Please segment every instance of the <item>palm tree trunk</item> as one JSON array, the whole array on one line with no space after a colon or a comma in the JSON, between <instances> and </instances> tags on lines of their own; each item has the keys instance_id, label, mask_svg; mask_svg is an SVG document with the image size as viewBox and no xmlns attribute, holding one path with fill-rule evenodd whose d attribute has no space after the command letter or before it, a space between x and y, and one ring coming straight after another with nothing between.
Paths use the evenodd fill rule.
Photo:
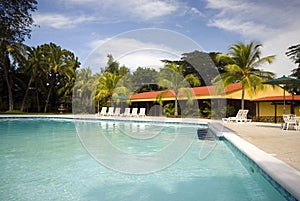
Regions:
<instances>
[{"instance_id":1,"label":"palm tree trunk","mask_svg":"<svg viewBox=\"0 0 300 201\"><path fill-rule=\"evenodd\" d=\"M9 58L7 54L5 55L4 70L5 78L7 86L8 95L9 101L9 110L13 110L14 109L13 104L12 86L9 79L9 67L10 69Z\"/></svg>"},{"instance_id":2,"label":"palm tree trunk","mask_svg":"<svg viewBox=\"0 0 300 201\"><path fill-rule=\"evenodd\" d=\"M243 85L242 87L242 92L241 105L241 109L244 110L244 102L245 90Z\"/></svg>"},{"instance_id":3,"label":"palm tree trunk","mask_svg":"<svg viewBox=\"0 0 300 201\"><path fill-rule=\"evenodd\" d=\"M19 110L23 111L24 109L25 104L27 97L30 86L33 80L32 76L31 76L27 86L27 88L25 92L21 107L21 109Z\"/></svg>"},{"instance_id":4,"label":"palm tree trunk","mask_svg":"<svg viewBox=\"0 0 300 201\"><path fill-rule=\"evenodd\" d=\"M51 86L48 93L46 102L45 106L44 111L45 114L47 112L48 102L49 104L50 96L52 91L53 85L51 85Z\"/></svg>"},{"instance_id":5,"label":"palm tree trunk","mask_svg":"<svg viewBox=\"0 0 300 201\"><path fill-rule=\"evenodd\" d=\"M177 94L175 94L175 109L174 116L177 117L178 115L178 103Z\"/></svg>"},{"instance_id":6,"label":"palm tree trunk","mask_svg":"<svg viewBox=\"0 0 300 201\"><path fill-rule=\"evenodd\" d=\"M40 107L39 94L38 90L36 90L36 94L37 102L38 112L40 112Z\"/></svg>"}]
</instances>

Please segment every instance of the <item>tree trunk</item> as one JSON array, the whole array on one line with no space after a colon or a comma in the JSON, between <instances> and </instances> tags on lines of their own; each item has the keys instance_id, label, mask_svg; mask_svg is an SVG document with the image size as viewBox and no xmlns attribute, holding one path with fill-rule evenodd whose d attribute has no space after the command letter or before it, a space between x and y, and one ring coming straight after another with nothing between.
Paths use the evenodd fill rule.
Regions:
<instances>
[{"instance_id":1,"label":"tree trunk","mask_svg":"<svg viewBox=\"0 0 300 201\"><path fill-rule=\"evenodd\" d=\"M175 109L174 116L177 117L178 115L178 103L177 94L175 94Z\"/></svg>"},{"instance_id":2,"label":"tree trunk","mask_svg":"<svg viewBox=\"0 0 300 201\"><path fill-rule=\"evenodd\" d=\"M48 112L47 111L47 109L50 98L53 86L52 84L51 86L48 93L46 102L44 110L44 113Z\"/></svg>"},{"instance_id":3,"label":"tree trunk","mask_svg":"<svg viewBox=\"0 0 300 201\"><path fill-rule=\"evenodd\" d=\"M27 86L27 88L25 92L21 107L21 109L19 110L23 111L24 109L25 104L29 89L31 84L33 80L32 76L31 76Z\"/></svg>"},{"instance_id":4,"label":"tree trunk","mask_svg":"<svg viewBox=\"0 0 300 201\"><path fill-rule=\"evenodd\" d=\"M38 112L40 112L40 108L39 95L38 96L39 93L37 89L36 92L37 102Z\"/></svg>"},{"instance_id":5,"label":"tree trunk","mask_svg":"<svg viewBox=\"0 0 300 201\"><path fill-rule=\"evenodd\" d=\"M13 101L12 86L10 82L9 75L9 70L10 66L8 54L6 53L5 52L4 65L4 70L5 78L7 86L8 95L9 101L9 110L13 110L14 109L13 105Z\"/></svg>"},{"instance_id":6,"label":"tree trunk","mask_svg":"<svg viewBox=\"0 0 300 201\"><path fill-rule=\"evenodd\" d=\"M245 90L243 85L242 87L242 92L241 105L241 109L244 110L244 102Z\"/></svg>"}]
</instances>

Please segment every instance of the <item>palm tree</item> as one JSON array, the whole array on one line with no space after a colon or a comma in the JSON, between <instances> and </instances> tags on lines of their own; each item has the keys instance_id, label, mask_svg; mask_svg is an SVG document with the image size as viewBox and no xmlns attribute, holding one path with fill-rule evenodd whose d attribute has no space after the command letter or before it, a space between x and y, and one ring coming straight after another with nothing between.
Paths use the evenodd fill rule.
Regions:
<instances>
[{"instance_id":1,"label":"palm tree","mask_svg":"<svg viewBox=\"0 0 300 201\"><path fill-rule=\"evenodd\" d=\"M44 109L44 112L47 112L48 104L54 88L58 88L58 89L62 87L75 77L76 72L75 74L76 69L80 64L71 52L65 49L61 49L61 47L54 44L55 43L50 43L49 45L47 44L43 45L42 47L45 52L45 54L47 65L45 72L48 78L46 82L46 86L47 85L49 89L48 90L46 102ZM74 83L75 79L71 82ZM67 79L69 81L67 81L63 79Z\"/></svg>"},{"instance_id":2,"label":"palm tree","mask_svg":"<svg viewBox=\"0 0 300 201\"><path fill-rule=\"evenodd\" d=\"M9 110L13 110L14 109L13 90L14 83L13 82L13 78L12 74L15 72L15 68L21 65L25 62L26 56L26 50L27 46L21 43L15 42L9 42L8 40L2 39L0 41L0 62L1 66L0 67L3 69L5 80L7 87L8 96L9 102Z\"/></svg>"},{"instance_id":3,"label":"palm tree","mask_svg":"<svg viewBox=\"0 0 300 201\"><path fill-rule=\"evenodd\" d=\"M112 73L110 72L106 72L100 76L99 81L97 92L95 95L95 99L100 100L108 100L111 104L113 101L113 97L120 95L124 95L128 94L128 89L121 80L123 76L122 75L118 75L116 72Z\"/></svg>"},{"instance_id":4,"label":"palm tree","mask_svg":"<svg viewBox=\"0 0 300 201\"><path fill-rule=\"evenodd\" d=\"M263 87L262 82L266 80L270 79L274 77L274 73L261 70L256 67L258 67L265 63L271 64L275 57L275 55L265 57L261 58L261 53L260 48L263 46L260 44L255 44L254 42L250 42L250 43L246 45L242 43L238 43L231 46L228 54L217 54L217 62L223 62L227 64L224 68L225 72L219 75L213 79L213 83L217 84L217 87L225 87L233 83L242 83L241 109L244 109L244 103L245 89L250 95L254 93L256 89L262 89Z\"/></svg>"},{"instance_id":5,"label":"palm tree","mask_svg":"<svg viewBox=\"0 0 300 201\"><path fill-rule=\"evenodd\" d=\"M72 111L75 112L86 112L88 111L90 107L87 108L86 106L90 106L91 102L93 101L96 88L98 84L99 79L99 75L98 74L92 75L91 69L89 68L83 68L77 72L73 95L73 102L80 105L81 106L73 109L81 109L77 111Z\"/></svg>"},{"instance_id":6,"label":"palm tree","mask_svg":"<svg viewBox=\"0 0 300 201\"><path fill-rule=\"evenodd\" d=\"M21 109L19 110L23 111L25 106L26 101L28 94L30 88L32 83L37 79L37 77L41 75L43 70L43 68L45 65L44 56L40 46L30 48L26 66L25 67L25 71L29 72L30 74L30 76L25 93L23 99L21 107Z\"/></svg>"},{"instance_id":7,"label":"palm tree","mask_svg":"<svg viewBox=\"0 0 300 201\"><path fill-rule=\"evenodd\" d=\"M184 75L184 67L183 65L179 65L173 62L174 63L169 63L164 66L166 67L162 69L160 73L159 85L173 91L175 98L175 107L174 116L178 116L178 100L179 94L180 92L186 95L189 101L192 97L192 92L190 89L191 85L195 86L199 86L200 85L200 81L198 77L193 74L189 74L185 76ZM157 98L160 102L168 91L165 91L158 94Z\"/></svg>"},{"instance_id":8,"label":"palm tree","mask_svg":"<svg viewBox=\"0 0 300 201\"><path fill-rule=\"evenodd\" d=\"M73 90L76 79L76 68L79 67L80 63L78 60L78 59L72 52L65 50L64 53L64 61L67 64L63 70L63 75L59 81L60 83L60 88L58 88L57 92L58 96L62 96L62 98L61 98L64 102L67 101L71 101L72 97Z\"/></svg>"}]
</instances>

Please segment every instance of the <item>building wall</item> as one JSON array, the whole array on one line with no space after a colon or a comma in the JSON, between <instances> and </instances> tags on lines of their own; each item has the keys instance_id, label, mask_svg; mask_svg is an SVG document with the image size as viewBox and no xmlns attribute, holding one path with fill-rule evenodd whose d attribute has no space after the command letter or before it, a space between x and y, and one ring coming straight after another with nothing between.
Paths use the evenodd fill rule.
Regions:
<instances>
[{"instance_id":1,"label":"building wall","mask_svg":"<svg viewBox=\"0 0 300 201\"><path fill-rule=\"evenodd\" d=\"M257 104L256 111L256 116L274 116L275 114L275 105L270 102L258 102L259 106ZM276 105L276 116L281 116L284 114L283 110L283 106L281 103L280 105ZM299 105L294 107L294 111L296 116L300 116L300 107ZM291 105L286 105L286 114L290 114L291 112Z\"/></svg>"},{"instance_id":2,"label":"building wall","mask_svg":"<svg viewBox=\"0 0 300 201\"><path fill-rule=\"evenodd\" d=\"M256 104L256 114L255 118L252 119L255 121L269 122L276 123L282 123L283 121L283 113L284 115L283 105L281 104L276 105L276 106L270 102L259 102L257 103ZM300 116L300 105L298 105L294 107L294 112L296 116ZM286 105L286 114L291 114L291 105ZM276 108L276 117L275 114L275 106Z\"/></svg>"},{"instance_id":3,"label":"building wall","mask_svg":"<svg viewBox=\"0 0 300 201\"><path fill-rule=\"evenodd\" d=\"M275 106L276 108L276 116L282 116L283 114L283 105L276 105L276 106L270 102L258 102L259 106L256 107L256 114L260 116L274 116L275 114ZM291 109L290 105L286 105L286 113L290 113L290 109Z\"/></svg>"},{"instance_id":4,"label":"building wall","mask_svg":"<svg viewBox=\"0 0 300 201\"><path fill-rule=\"evenodd\" d=\"M283 90L282 88L278 86L274 86L274 87L271 85L265 85L263 90L256 90L256 92L252 94L252 97L246 90L245 95L245 99L248 100L252 100L264 97L273 96L283 96L284 91ZM226 98L235 99L241 99L242 91L240 90L238 90L227 94L226 97ZM290 93L286 91L286 96L290 95Z\"/></svg>"},{"instance_id":5,"label":"building wall","mask_svg":"<svg viewBox=\"0 0 300 201\"><path fill-rule=\"evenodd\" d=\"M300 116L300 104L298 107L297 105L294 109L294 111L296 116Z\"/></svg>"}]
</instances>

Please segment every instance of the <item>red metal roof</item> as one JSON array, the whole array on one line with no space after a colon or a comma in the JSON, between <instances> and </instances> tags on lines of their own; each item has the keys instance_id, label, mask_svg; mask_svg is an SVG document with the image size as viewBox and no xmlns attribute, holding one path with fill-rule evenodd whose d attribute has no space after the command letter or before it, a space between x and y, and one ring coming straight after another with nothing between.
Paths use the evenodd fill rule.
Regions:
<instances>
[{"instance_id":1,"label":"red metal roof","mask_svg":"<svg viewBox=\"0 0 300 201\"><path fill-rule=\"evenodd\" d=\"M136 94L131 95L130 99L143 99L156 98L158 94L159 94L164 91L155 91L153 92L144 92ZM170 90L164 97L172 97L173 95Z\"/></svg>"},{"instance_id":2,"label":"red metal roof","mask_svg":"<svg viewBox=\"0 0 300 201\"><path fill-rule=\"evenodd\" d=\"M282 101L284 100L284 96L270 96L268 97L264 97L253 100L254 101L278 101L278 100ZM285 100L289 100L290 101L294 99L296 101L300 101L300 95L295 95L294 97L292 96L285 96Z\"/></svg>"},{"instance_id":3,"label":"red metal roof","mask_svg":"<svg viewBox=\"0 0 300 201\"><path fill-rule=\"evenodd\" d=\"M231 84L226 87L224 91L226 93L233 92L231 91L236 91L242 89L242 84L238 83L234 83L236 84Z\"/></svg>"},{"instance_id":4,"label":"red metal roof","mask_svg":"<svg viewBox=\"0 0 300 201\"><path fill-rule=\"evenodd\" d=\"M194 94L194 96L199 96L210 95L214 93L215 87L216 86L202 86L204 87L199 87L191 88ZM130 99L132 100L141 99L151 99L156 98L158 94L159 94L164 91L156 91L152 92L144 92L136 94L131 95ZM232 84L225 88L224 92L227 93L234 91L239 90L242 88L242 85L237 83L238 84ZM174 93L172 91L168 91L168 93L163 97L167 98L174 97ZM179 95L180 97L180 94Z\"/></svg>"}]
</instances>

